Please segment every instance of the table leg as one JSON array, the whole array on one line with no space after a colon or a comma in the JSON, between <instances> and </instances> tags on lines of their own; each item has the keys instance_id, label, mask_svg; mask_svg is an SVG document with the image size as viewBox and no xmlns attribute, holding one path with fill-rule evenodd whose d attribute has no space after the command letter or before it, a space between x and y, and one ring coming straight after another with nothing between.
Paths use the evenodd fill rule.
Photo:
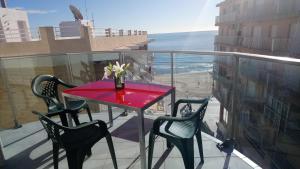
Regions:
<instances>
[{"instance_id":1,"label":"table leg","mask_svg":"<svg viewBox=\"0 0 300 169\"><path fill-rule=\"evenodd\" d=\"M141 111L136 113L138 113L138 125L139 135L140 151L140 157L141 165L141 169L146 169L146 151L145 140L145 136L144 119L144 113L145 112Z\"/></svg>"},{"instance_id":2,"label":"table leg","mask_svg":"<svg viewBox=\"0 0 300 169\"><path fill-rule=\"evenodd\" d=\"M171 93L171 117L174 109L175 103L175 99L176 93L175 95L175 91L174 89ZM171 143L167 141L167 148L171 148L172 146L172 144Z\"/></svg>"},{"instance_id":3,"label":"table leg","mask_svg":"<svg viewBox=\"0 0 300 169\"><path fill-rule=\"evenodd\" d=\"M171 112L173 112L175 104L176 92L174 89L171 93Z\"/></svg>"},{"instance_id":4,"label":"table leg","mask_svg":"<svg viewBox=\"0 0 300 169\"><path fill-rule=\"evenodd\" d=\"M108 111L109 119L110 127L114 126L113 125L113 121L112 108L111 106L108 106Z\"/></svg>"},{"instance_id":5,"label":"table leg","mask_svg":"<svg viewBox=\"0 0 300 169\"><path fill-rule=\"evenodd\" d=\"M72 117L70 113L67 113L67 117L68 125L69 127L73 127ZM63 99L64 108L67 109L67 104L66 100L67 102L67 97L64 96L62 97Z\"/></svg>"}]
</instances>

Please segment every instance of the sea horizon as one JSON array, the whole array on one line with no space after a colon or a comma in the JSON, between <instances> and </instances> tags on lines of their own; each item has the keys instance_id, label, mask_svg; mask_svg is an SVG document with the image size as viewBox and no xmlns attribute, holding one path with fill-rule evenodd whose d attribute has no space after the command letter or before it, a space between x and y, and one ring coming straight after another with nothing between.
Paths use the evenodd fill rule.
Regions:
<instances>
[{"instance_id":1,"label":"sea horizon","mask_svg":"<svg viewBox=\"0 0 300 169\"><path fill-rule=\"evenodd\" d=\"M148 50L185 50L208 51L214 51L214 38L218 32L216 31L195 31L193 32L166 33L154 34L149 34L148 39L154 39L148 45ZM183 73L188 73L203 72L212 71L213 61L213 56L203 56L199 57L199 55L183 54L177 54L174 59L175 66L174 69L176 74ZM157 74L170 74L170 56L166 54L162 54L156 53L153 58L153 71Z\"/></svg>"},{"instance_id":2,"label":"sea horizon","mask_svg":"<svg viewBox=\"0 0 300 169\"><path fill-rule=\"evenodd\" d=\"M216 32L219 30L199 30L197 31L190 31L176 32L166 32L152 33L148 33L148 35L152 35L163 34L173 34L182 33L186 33L201 32Z\"/></svg>"}]
</instances>

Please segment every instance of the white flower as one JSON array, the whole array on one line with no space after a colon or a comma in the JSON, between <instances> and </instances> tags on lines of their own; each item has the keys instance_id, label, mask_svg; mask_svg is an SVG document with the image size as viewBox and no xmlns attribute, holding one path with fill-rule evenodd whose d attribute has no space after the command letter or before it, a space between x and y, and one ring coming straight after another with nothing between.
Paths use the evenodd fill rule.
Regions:
<instances>
[{"instance_id":1,"label":"white flower","mask_svg":"<svg viewBox=\"0 0 300 169\"><path fill-rule=\"evenodd\" d=\"M124 69L125 64L122 64L121 67L119 63L117 60L116 65L113 65L113 70L115 73L115 77L119 77L125 70Z\"/></svg>"},{"instance_id":2,"label":"white flower","mask_svg":"<svg viewBox=\"0 0 300 169\"><path fill-rule=\"evenodd\" d=\"M112 73L112 72L108 66L104 67L104 75L102 79L107 79Z\"/></svg>"},{"instance_id":3,"label":"white flower","mask_svg":"<svg viewBox=\"0 0 300 169\"><path fill-rule=\"evenodd\" d=\"M112 65L110 62L108 66L104 67L104 74L102 79L106 79L114 73L114 76L118 78L119 77L125 74L126 70L128 69L130 64L122 64L121 67L119 63L117 60L116 65Z\"/></svg>"}]
</instances>

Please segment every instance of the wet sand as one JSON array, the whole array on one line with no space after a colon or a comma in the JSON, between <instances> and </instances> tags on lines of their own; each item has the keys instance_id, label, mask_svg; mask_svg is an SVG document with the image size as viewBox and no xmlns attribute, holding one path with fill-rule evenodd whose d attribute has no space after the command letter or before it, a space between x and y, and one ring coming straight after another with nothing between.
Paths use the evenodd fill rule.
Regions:
<instances>
[{"instance_id":1,"label":"wet sand","mask_svg":"<svg viewBox=\"0 0 300 169\"><path fill-rule=\"evenodd\" d=\"M196 73L190 73L174 74L175 83L176 91L176 97L179 98L201 98L209 96L213 95L212 94L212 87L213 81L211 76L209 72L198 72ZM171 83L171 78L170 74L165 74L167 75L155 75L153 81L154 82L162 84L170 85Z\"/></svg>"}]
</instances>

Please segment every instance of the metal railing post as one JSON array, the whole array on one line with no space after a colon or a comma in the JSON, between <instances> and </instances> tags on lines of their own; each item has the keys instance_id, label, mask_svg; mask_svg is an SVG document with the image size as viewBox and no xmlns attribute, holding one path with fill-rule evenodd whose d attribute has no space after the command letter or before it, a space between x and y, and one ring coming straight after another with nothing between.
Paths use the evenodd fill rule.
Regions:
<instances>
[{"instance_id":1,"label":"metal railing post","mask_svg":"<svg viewBox=\"0 0 300 169\"><path fill-rule=\"evenodd\" d=\"M174 87L174 54L175 56L174 52L171 52L171 86ZM175 91L174 90L171 94L171 113L174 109L176 97L175 93L177 92Z\"/></svg>"},{"instance_id":2,"label":"metal railing post","mask_svg":"<svg viewBox=\"0 0 300 169\"><path fill-rule=\"evenodd\" d=\"M12 111L12 114L14 123L14 127L15 129L18 128L22 127L21 123L20 125L17 119L17 112L16 105L15 105L11 91L9 87L7 75L6 69L4 67L2 59L0 59L0 67L2 79L4 87L7 93L8 101Z\"/></svg>"},{"instance_id":3,"label":"metal railing post","mask_svg":"<svg viewBox=\"0 0 300 169\"><path fill-rule=\"evenodd\" d=\"M171 52L171 59L170 57L171 61L170 59L171 65L171 86L174 87L174 52Z\"/></svg>"},{"instance_id":4,"label":"metal railing post","mask_svg":"<svg viewBox=\"0 0 300 169\"><path fill-rule=\"evenodd\" d=\"M238 94L237 96L238 90L238 84L239 66L239 57L238 55L234 55L234 59L233 57L234 63L234 71L233 82L232 89L233 87L232 96L232 109L231 111L232 115L231 130L230 134L230 138L234 139L236 135L235 132L235 123L238 122L237 116L238 116L237 108L237 104L238 98L237 100Z\"/></svg>"},{"instance_id":5,"label":"metal railing post","mask_svg":"<svg viewBox=\"0 0 300 169\"><path fill-rule=\"evenodd\" d=\"M124 52L119 52L119 60L120 64L121 64L125 63Z\"/></svg>"}]
</instances>

